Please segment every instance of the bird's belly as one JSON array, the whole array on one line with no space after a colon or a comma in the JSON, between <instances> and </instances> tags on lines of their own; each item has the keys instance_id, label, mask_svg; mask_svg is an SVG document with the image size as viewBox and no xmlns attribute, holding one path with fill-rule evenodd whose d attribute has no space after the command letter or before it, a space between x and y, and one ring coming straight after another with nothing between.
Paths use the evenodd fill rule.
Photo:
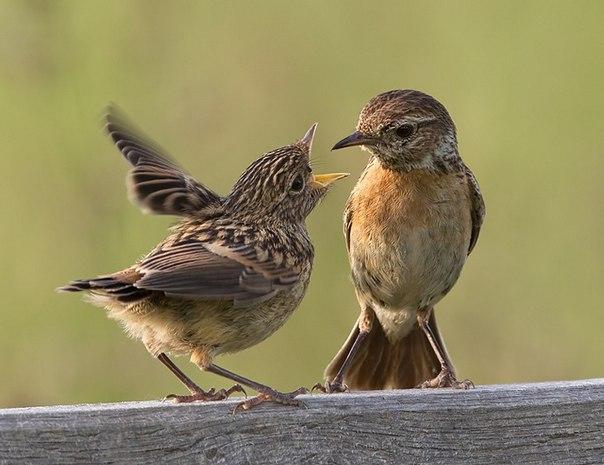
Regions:
<instances>
[{"instance_id":1,"label":"bird's belly","mask_svg":"<svg viewBox=\"0 0 604 465\"><path fill-rule=\"evenodd\" d=\"M471 220L467 209L455 204L441 204L412 212L402 211L400 216L382 222L366 221L362 218L355 218L350 233L350 257L353 279L360 300L370 304L387 333L391 331L406 333L414 323L417 310L434 305L450 290L458 278L465 261L469 245Z\"/></svg>"},{"instance_id":2,"label":"bird's belly","mask_svg":"<svg viewBox=\"0 0 604 465\"><path fill-rule=\"evenodd\" d=\"M223 321L228 319L228 326L231 330L233 337L224 338L216 353L236 352L250 347L263 341L283 326L299 305L304 295L308 280L305 282L298 283L295 287L286 291L281 291L267 301L244 308L232 308L228 315L222 315Z\"/></svg>"},{"instance_id":3,"label":"bird's belly","mask_svg":"<svg viewBox=\"0 0 604 465\"><path fill-rule=\"evenodd\" d=\"M146 308L144 304L121 308L110 309L109 316L121 322L130 335L143 341L150 352L154 354L165 352L186 355L199 348L209 350L215 355L243 350L261 342L281 327L298 306L305 292L310 272L304 274L301 281L292 288L280 292L266 301L253 304L247 307L234 307L232 302L191 300L160 298Z\"/></svg>"}]
</instances>

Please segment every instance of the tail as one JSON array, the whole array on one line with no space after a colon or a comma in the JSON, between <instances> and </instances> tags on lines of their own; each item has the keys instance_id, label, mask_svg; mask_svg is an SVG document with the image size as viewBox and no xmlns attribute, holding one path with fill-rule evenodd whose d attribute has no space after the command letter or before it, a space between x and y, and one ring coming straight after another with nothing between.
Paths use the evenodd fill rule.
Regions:
<instances>
[{"instance_id":1,"label":"tail","mask_svg":"<svg viewBox=\"0 0 604 465\"><path fill-rule=\"evenodd\" d=\"M418 325L405 337L393 344L388 339L379 321L375 319L369 334L355 356L344 378L343 382L352 390L373 390L413 388L425 381L434 378L439 372L441 366L429 342ZM342 365L354 342L359 332L357 323L343 346L325 370L325 376L328 381L333 380ZM437 329L434 312L432 312L429 323L435 335L443 343Z\"/></svg>"},{"instance_id":2,"label":"tail","mask_svg":"<svg viewBox=\"0 0 604 465\"><path fill-rule=\"evenodd\" d=\"M122 303L129 303L140 300L149 296L152 292L148 290L135 287L133 284L119 279L119 276L111 275L89 279L77 280L71 281L68 285L57 288L57 292L74 292L87 291L93 294L99 294L110 298Z\"/></svg>"}]
</instances>

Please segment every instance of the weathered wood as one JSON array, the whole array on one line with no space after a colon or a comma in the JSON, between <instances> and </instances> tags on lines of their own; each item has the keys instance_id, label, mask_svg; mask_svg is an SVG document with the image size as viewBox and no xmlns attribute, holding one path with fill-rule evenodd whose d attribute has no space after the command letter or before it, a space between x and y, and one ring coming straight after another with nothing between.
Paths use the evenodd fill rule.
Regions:
<instances>
[{"instance_id":1,"label":"weathered wood","mask_svg":"<svg viewBox=\"0 0 604 465\"><path fill-rule=\"evenodd\" d=\"M145 402L8 409L0 411L0 464L114 464L206 464L306 463L319 464L504 464L604 464L604 379L583 381L514 385L482 386L470 391L435 390L380 391L335 395L302 396L306 409L269 405L234 415L230 413L235 401L220 402L211 404L176 405L166 402Z\"/></svg>"}]
</instances>

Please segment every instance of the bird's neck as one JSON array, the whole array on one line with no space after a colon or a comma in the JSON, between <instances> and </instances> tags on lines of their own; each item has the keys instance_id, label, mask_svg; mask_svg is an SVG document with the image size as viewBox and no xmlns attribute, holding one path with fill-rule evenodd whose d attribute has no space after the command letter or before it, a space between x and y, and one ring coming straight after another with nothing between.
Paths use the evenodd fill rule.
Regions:
<instances>
[{"instance_id":1,"label":"bird's neck","mask_svg":"<svg viewBox=\"0 0 604 465\"><path fill-rule=\"evenodd\" d=\"M460 157L452 158L427 158L417 161L412 161L385 159L374 155L369 161L368 166L379 165L381 169L403 174L407 174L417 172L421 172L435 174L445 174L462 172L463 163Z\"/></svg>"}]
</instances>

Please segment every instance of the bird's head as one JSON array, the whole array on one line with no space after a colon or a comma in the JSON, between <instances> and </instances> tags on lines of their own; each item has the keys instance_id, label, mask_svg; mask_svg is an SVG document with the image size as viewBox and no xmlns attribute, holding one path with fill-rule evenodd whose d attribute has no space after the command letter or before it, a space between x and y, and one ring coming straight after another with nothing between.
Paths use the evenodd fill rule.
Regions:
<instances>
[{"instance_id":1,"label":"bird's head","mask_svg":"<svg viewBox=\"0 0 604 465\"><path fill-rule=\"evenodd\" d=\"M292 144L271 151L263 155L249 166L236 183L228 197L225 207L235 216L243 216L271 222L302 222L327 192L331 183L348 175L348 173L337 173L317 175L313 173L310 162L310 153L317 124L315 123L300 140Z\"/></svg>"},{"instance_id":2,"label":"bird's head","mask_svg":"<svg viewBox=\"0 0 604 465\"><path fill-rule=\"evenodd\" d=\"M353 146L362 146L371 152L386 168L402 171L409 171L417 169L427 169L433 171L445 171L459 159L455 126L445 107L433 97L416 90L394 90L380 94L369 101L361 111L355 133L339 141L332 150Z\"/></svg>"}]
</instances>

